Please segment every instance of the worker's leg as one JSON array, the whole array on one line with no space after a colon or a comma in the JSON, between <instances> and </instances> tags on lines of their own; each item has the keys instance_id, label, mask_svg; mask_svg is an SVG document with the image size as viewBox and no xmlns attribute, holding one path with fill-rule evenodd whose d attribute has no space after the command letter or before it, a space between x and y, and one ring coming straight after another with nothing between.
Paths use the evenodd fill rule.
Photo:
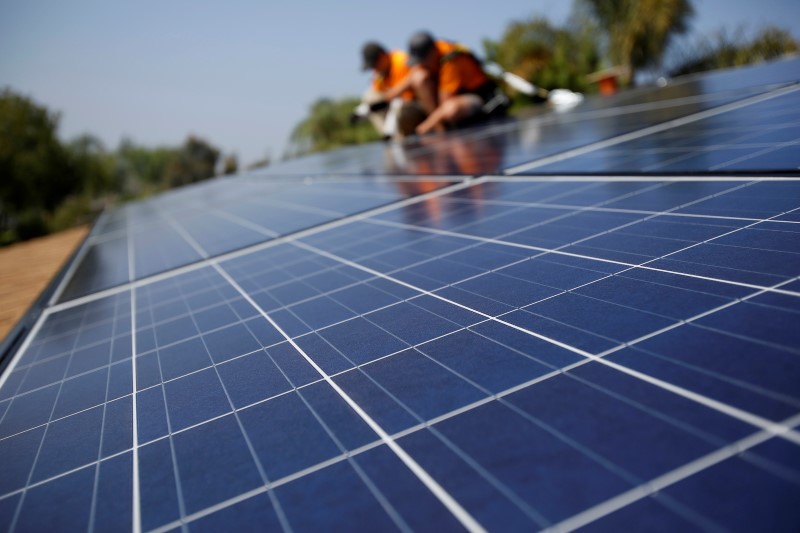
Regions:
<instances>
[{"instance_id":1,"label":"worker's leg","mask_svg":"<svg viewBox=\"0 0 800 533\"><path fill-rule=\"evenodd\" d=\"M473 94L457 95L450 98L432 112L424 122L417 127L417 133L424 134L433 131L443 131L446 124L452 125L456 125L460 122L470 119L476 116L480 113L483 102L479 96Z\"/></svg>"},{"instance_id":2,"label":"worker's leg","mask_svg":"<svg viewBox=\"0 0 800 533\"><path fill-rule=\"evenodd\" d=\"M408 102L404 102L398 114L397 120L399 137L401 138L415 133L416 127L425 120L426 114L421 105L416 101L412 101Z\"/></svg>"},{"instance_id":3,"label":"worker's leg","mask_svg":"<svg viewBox=\"0 0 800 533\"><path fill-rule=\"evenodd\" d=\"M477 94L464 94L448 99L444 115L444 120L448 125L456 127L462 122L476 118L482 111L483 101Z\"/></svg>"}]
</instances>

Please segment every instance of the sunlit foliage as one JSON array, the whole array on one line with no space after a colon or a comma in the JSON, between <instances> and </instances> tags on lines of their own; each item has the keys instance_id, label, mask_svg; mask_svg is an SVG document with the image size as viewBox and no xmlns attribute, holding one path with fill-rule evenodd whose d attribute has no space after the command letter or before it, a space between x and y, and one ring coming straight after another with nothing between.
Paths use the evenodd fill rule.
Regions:
<instances>
[{"instance_id":1,"label":"sunlit foliage","mask_svg":"<svg viewBox=\"0 0 800 533\"><path fill-rule=\"evenodd\" d=\"M358 98L350 97L337 100L326 98L320 98L311 105L308 116L293 129L290 138L290 145L287 151L286 157L294 157L308 153L329 150L337 147L379 140L380 136L367 121L351 125L349 116L360 102Z\"/></svg>"}]
</instances>

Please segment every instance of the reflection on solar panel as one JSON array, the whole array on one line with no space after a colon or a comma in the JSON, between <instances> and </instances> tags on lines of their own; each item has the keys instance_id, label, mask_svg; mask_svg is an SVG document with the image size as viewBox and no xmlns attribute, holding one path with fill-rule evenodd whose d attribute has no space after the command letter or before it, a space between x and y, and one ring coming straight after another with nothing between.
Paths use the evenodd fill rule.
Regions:
<instances>
[{"instance_id":1,"label":"reflection on solar panel","mask_svg":"<svg viewBox=\"0 0 800 533\"><path fill-rule=\"evenodd\" d=\"M375 145L290 162L258 175L216 180L111 212L100 221L59 288L0 378L0 525L6 530L234 530L238 529L563 530L798 530L800 514L800 178L785 175L799 166L798 60L700 77L662 90L641 90L607 101L593 100L569 114L543 116L394 147ZM628 175L681 170L691 175Z\"/></svg>"}]
</instances>

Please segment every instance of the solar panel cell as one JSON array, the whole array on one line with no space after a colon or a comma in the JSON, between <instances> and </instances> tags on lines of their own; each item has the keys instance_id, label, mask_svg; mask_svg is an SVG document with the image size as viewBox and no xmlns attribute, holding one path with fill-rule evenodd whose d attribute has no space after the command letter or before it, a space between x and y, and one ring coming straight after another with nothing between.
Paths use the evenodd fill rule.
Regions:
<instances>
[{"instance_id":1,"label":"solar panel cell","mask_svg":"<svg viewBox=\"0 0 800 533\"><path fill-rule=\"evenodd\" d=\"M357 450L363 447L372 447L376 440L375 432L356 413L327 383L321 381L297 390L298 394L324 427L341 451Z\"/></svg>"},{"instance_id":2,"label":"solar panel cell","mask_svg":"<svg viewBox=\"0 0 800 533\"><path fill-rule=\"evenodd\" d=\"M181 494L186 513L191 514L260 486L264 482L259 475L248 444L234 416L226 416L221 418L177 434L173 437L174 453L181 490ZM215 443L214 447L206 445L211 438Z\"/></svg>"},{"instance_id":3,"label":"solar panel cell","mask_svg":"<svg viewBox=\"0 0 800 533\"><path fill-rule=\"evenodd\" d=\"M294 392L290 392L244 410L239 413L243 425L268 480L278 480L335 457L341 453L335 443L301 396Z\"/></svg>"},{"instance_id":4,"label":"solar panel cell","mask_svg":"<svg viewBox=\"0 0 800 533\"><path fill-rule=\"evenodd\" d=\"M418 419L400 405L382 389L380 385L373 380L365 373L358 370L354 370L337 374L332 380L340 387L381 427L390 434L394 434L412 427L418 423Z\"/></svg>"},{"instance_id":5,"label":"solar panel cell","mask_svg":"<svg viewBox=\"0 0 800 533\"><path fill-rule=\"evenodd\" d=\"M354 317L355 313L344 306L339 304L332 298L323 296L314 298L293 305L289 309L292 314L312 329L319 329Z\"/></svg>"},{"instance_id":6,"label":"solar panel cell","mask_svg":"<svg viewBox=\"0 0 800 533\"><path fill-rule=\"evenodd\" d=\"M193 338L186 341L179 342L158 350L158 361L163 379L168 380L174 379L195 371L209 367L212 363L202 338Z\"/></svg>"},{"instance_id":7,"label":"solar panel cell","mask_svg":"<svg viewBox=\"0 0 800 533\"><path fill-rule=\"evenodd\" d=\"M7 494L26 486L33 465L44 434L45 427L40 427L5 438L0 443L0 452L4 460L3 476L0 480L0 490L3 494ZM10 525L14 511L10 511L6 526Z\"/></svg>"},{"instance_id":8,"label":"solar panel cell","mask_svg":"<svg viewBox=\"0 0 800 533\"><path fill-rule=\"evenodd\" d=\"M639 484L714 450L712 443L694 433L662 410L653 410L632 402L625 394L612 393L583 380L558 376L508 396L505 400L517 410L521 410L535 423L566 442L570 446L629 481ZM615 386L614 391L625 391L624 387ZM560 398L560 402L551 402L552 397ZM617 375L618 379L624 384L625 378Z\"/></svg>"},{"instance_id":9,"label":"solar panel cell","mask_svg":"<svg viewBox=\"0 0 800 533\"><path fill-rule=\"evenodd\" d=\"M752 302L767 305L791 311L800 311L800 300L790 295L788 296L783 294L768 292L756 296L751 299ZM795 281L783 284L781 288L785 290L794 293L800 292L800 282Z\"/></svg>"},{"instance_id":10,"label":"solar panel cell","mask_svg":"<svg viewBox=\"0 0 800 533\"><path fill-rule=\"evenodd\" d=\"M155 231L146 231L138 232L133 235L134 243L133 247L137 252L134 256L134 279L145 277L200 260L202 255L186 241L177 230L167 225Z\"/></svg>"},{"instance_id":11,"label":"solar panel cell","mask_svg":"<svg viewBox=\"0 0 800 533\"><path fill-rule=\"evenodd\" d=\"M631 349L625 349L607 356L609 360L692 391L703 391L704 395L723 403L754 414L776 420L783 419L795 413L796 405L793 397L796 387L786 377L795 373L790 362L787 373L776 377L765 368L765 361L769 361L767 368L774 368L773 361L779 366L794 358L775 349L755 344L743 339L693 327L678 328L642 342Z\"/></svg>"},{"instance_id":12,"label":"solar panel cell","mask_svg":"<svg viewBox=\"0 0 800 533\"><path fill-rule=\"evenodd\" d=\"M219 363L228 359L253 352L262 347L243 324L235 324L212 332L202 336L202 340L215 363Z\"/></svg>"},{"instance_id":13,"label":"solar panel cell","mask_svg":"<svg viewBox=\"0 0 800 533\"><path fill-rule=\"evenodd\" d=\"M34 390L47 385L61 381L69 364L70 359L69 355L63 355L35 364L34 364L25 369L21 369L17 372L24 376L23 380L18 389L18 392L24 392Z\"/></svg>"},{"instance_id":14,"label":"solar panel cell","mask_svg":"<svg viewBox=\"0 0 800 533\"><path fill-rule=\"evenodd\" d=\"M348 463L340 462L276 489L276 495L281 502L288 521L300 529L308 530L329 528L333 529L350 530L358 528L360 524L368 524L383 530L396 529L398 518L389 515L383 502L379 501L374 491L368 487L357 471ZM333 512L320 512L320 510L331 508ZM337 490L329 489L337 486Z\"/></svg>"},{"instance_id":15,"label":"solar panel cell","mask_svg":"<svg viewBox=\"0 0 800 533\"><path fill-rule=\"evenodd\" d=\"M611 398L622 401L634 408L666 422L675 428L681 429L714 446L719 447L746 437L753 432L752 426L740 420L730 417L709 406L704 405L633 376L617 371L615 368L593 362L588 362L568 371L568 375L583 384L599 391Z\"/></svg>"},{"instance_id":16,"label":"solar panel cell","mask_svg":"<svg viewBox=\"0 0 800 533\"><path fill-rule=\"evenodd\" d=\"M356 317L350 321L318 331L319 335L353 365L359 365L401 350L408 345L382 328L371 319Z\"/></svg>"},{"instance_id":17,"label":"solar panel cell","mask_svg":"<svg viewBox=\"0 0 800 533\"><path fill-rule=\"evenodd\" d=\"M301 355L294 346L287 342L268 347L267 352L279 368L286 378L295 388L315 382L319 380L320 376L310 364Z\"/></svg>"},{"instance_id":18,"label":"solar panel cell","mask_svg":"<svg viewBox=\"0 0 800 533\"><path fill-rule=\"evenodd\" d=\"M461 527L452 515L446 511L439 501L430 493L386 447L378 447L357 456L354 461L374 483L407 525L414 530L421 530L429 528L441 530L455 530Z\"/></svg>"},{"instance_id":19,"label":"solar panel cell","mask_svg":"<svg viewBox=\"0 0 800 533\"><path fill-rule=\"evenodd\" d=\"M730 303L733 299L697 291L692 291L678 287L666 285L657 285L627 278L623 275L608 278L593 284L578 288L574 292L578 294L624 307L634 309L677 320L687 319L704 312ZM699 280L698 285L702 285L703 280Z\"/></svg>"},{"instance_id":20,"label":"solar panel cell","mask_svg":"<svg viewBox=\"0 0 800 533\"><path fill-rule=\"evenodd\" d=\"M235 408L241 408L291 390L291 385L282 374L274 362L265 351L257 351L251 354L236 358L217 366L217 370L227 393Z\"/></svg>"},{"instance_id":21,"label":"solar panel cell","mask_svg":"<svg viewBox=\"0 0 800 533\"><path fill-rule=\"evenodd\" d=\"M0 527L4 527L6 529L10 529L13 522L17 507L21 498L21 494L13 494L10 496L0 500Z\"/></svg>"},{"instance_id":22,"label":"solar panel cell","mask_svg":"<svg viewBox=\"0 0 800 533\"><path fill-rule=\"evenodd\" d=\"M171 431L176 431L208 421L231 411L231 407L226 397L224 390L216 372L212 369L206 369L175 380L166 382L163 387L168 419Z\"/></svg>"},{"instance_id":23,"label":"solar panel cell","mask_svg":"<svg viewBox=\"0 0 800 533\"><path fill-rule=\"evenodd\" d=\"M408 350L363 367L363 371L390 397L420 421L433 419L486 397L486 393L478 389L445 367L439 365L416 350Z\"/></svg>"},{"instance_id":24,"label":"solar panel cell","mask_svg":"<svg viewBox=\"0 0 800 533\"><path fill-rule=\"evenodd\" d=\"M91 506L96 467L87 467L70 474L47 483L36 486L30 489L23 495L21 508L17 512L15 523L20 524L32 531L51 531L62 528L73 530L86 530L91 519L90 510Z\"/></svg>"},{"instance_id":25,"label":"solar panel cell","mask_svg":"<svg viewBox=\"0 0 800 533\"><path fill-rule=\"evenodd\" d=\"M102 433L102 441L101 458L107 458L130 449L133 441L132 437L133 423L132 397L129 395L117 400L109 402L105 406L104 419Z\"/></svg>"},{"instance_id":26,"label":"solar panel cell","mask_svg":"<svg viewBox=\"0 0 800 533\"><path fill-rule=\"evenodd\" d=\"M511 349L525 357L529 357L556 370L561 367L566 367L577 362L585 361L583 357L575 351L555 344L540 336L535 336L523 330L495 321L487 321L469 329L487 338L500 345Z\"/></svg>"},{"instance_id":27,"label":"solar panel cell","mask_svg":"<svg viewBox=\"0 0 800 533\"><path fill-rule=\"evenodd\" d=\"M62 383L54 410L51 417L60 418L86 409L101 404L105 402L108 382L109 368L107 367L100 370L93 371Z\"/></svg>"},{"instance_id":28,"label":"solar panel cell","mask_svg":"<svg viewBox=\"0 0 800 533\"><path fill-rule=\"evenodd\" d=\"M59 391L59 385L51 385L13 398L0 424L0 438L5 438L46 423L49 419Z\"/></svg>"},{"instance_id":29,"label":"solar panel cell","mask_svg":"<svg viewBox=\"0 0 800 533\"><path fill-rule=\"evenodd\" d=\"M90 245L61 296L61 301L66 301L127 282L129 278L128 247L127 238L114 238Z\"/></svg>"},{"instance_id":30,"label":"solar panel cell","mask_svg":"<svg viewBox=\"0 0 800 533\"><path fill-rule=\"evenodd\" d=\"M179 490L175 475L176 471L173 461L172 443L170 439L162 439L140 447L138 451L141 521L142 529L151 530L161 525L169 523L181 517Z\"/></svg>"},{"instance_id":31,"label":"solar panel cell","mask_svg":"<svg viewBox=\"0 0 800 533\"><path fill-rule=\"evenodd\" d=\"M416 348L434 361L483 390L495 394L529 381L552 371L553 367L538 361L534 355L520 353L469 330L463 330L426 343Z\"/></svg>"},{"instance_id":32,"label":"solar panel cell","mask_svg":"<svg viewBox=\"0 0 800 533\"><path fill-rule=\"evenodd\" d=\"M96 407L68 417L52 421L48 426L42 442L30 481L35 483L69 471L79 467L96 461L99 455L100 439L104 413L102 407Z\"/></svg>"},{"instance_id":33,"label":"solar panel cell","mask_svg":"<svg viewBox=\"0 0 800 533\"><path fill-rule=\"evenodd\" d=\"M92 503L92 517L91 526L99 530L120 530L128 528L132 522L132 466L132 453L127 452L100 463L98 476L95 484L94 499Z\"/></svg>"},{"instance_id":34,"label":"solar panel cell","mask_svg":"<svg viewBox=\"0 0 800 533\"><path fill-rule=\"evenodd\" d=\"M549 524L548 520L505 486L497 482L487 482L487 477L492 481L496 479L494 474L463 454L454 453L452 441L443 439L439 431L426 430L413 433L399 439L399 443L414 456L419 458L420 464L429 472L441 481L446 490L471 510L475 518L488 530L508 528L513 529L529 529L536 527L543 528ZM481 436L491 428L481 428Z\"/></svg>"},{"instance_id":35,"label":"solar panel cell","mask_svg":"<svg viewBox=\"0 0 800 533\"><path fill-rule=\"evenodd\" d=\"M734 457L686 479L663 491L668 495L687 506L699 507L703 514L720 527L731 529L741 529L764 528L778 530L782 529L794 520L794 512L790 511L792 504L800 495L797 484L749 464L746 460ZM747 505L747 510L743 513L743 505Z\"/></svg>"},{"instance_id":36,"label":"solar panel cell","mask_svg":"<svg viewBox=\"0 0 800 533\"><path fill-rule=\"evenodd\" d=\"M191 523L191 530L200 532L213 533L224 529L245 530L254 524L266 531L281 530L281 524L269 496L265 494L260 494L210 514L205 515Z\"/></svg>"},{"instance_id":37,"label":"solar panel cell","mask_svg":"<svg viewBox=\"0 0 800 533\"><path fill-rule=\"evenodd\" d=\"M549 431L542 423L528 417L525 412L500 402L482 406L459 417L444 421L435 428L441 439L455 447L474 461L476 468L488 472L484 484L492 483L500 486L501 490L515 494L519 499L549 522L568 517L575 512L628 488L630 484L619 471L614 471L596 457L585 454L579 447L565 445L565 436ZM494 527L502 527L502 517L495 517ZM505 450L502 459L498 458L496 452L499 447ZM518 469L518 464L528 464L525 470ZM475 434L481 434L484 438L474 439Z\"/></svg>"},{"instance_id":38,"label":"solar panel cell","mask_svg":"<svg viewBox=\"0 0 800 533\"><path fill-rule=\"evenodd\" d=\"M157 385L140 391L136 393L137 419L137 430L139 443L144 444L165 436L169 433L164 397L164 393L161 386Z\"/></svg>"},{"instance_id":39,"label":"solar panel cell","mask_svg":"<svg viewBox=\"0 0 800 533\"><path fill-rule=\"evenodd\" d=\"M712 315L698 319L696 323L713 329L736 334L751 339L757 339L766 344L781 348L789 352L800 353L800 332L793 328L791 324L796 324L799 317L797 312L788 312L782 309L775 309L749 302L724 309Z\"/></svg>"},{"instance_id":40,"label":"solar panel cell","mask_svg":"<svg viewBox=\"0 0 800 533\"><path fill-rule=\"evenodd\" d=\"M111 352L112 346L110 341L101 342L76 350L70 358L62 357L55 360L63 359L69 361L69 366L66 372L66 377L72 377L98 368L109 364L109 356Z\"/></svg>"},{"instance_id":41,"label":"solar panel cell","mask_svg":"<svg viewBox=\"0 0 800 533\"><path fill-rule=\"evenodd\" d=\"M749 250L730 246L724 246L713 243L706 243L674 253L667 259L658 259L648 264L648 266L686 274L705 276L724 281L749 284L766 287L770 287L796 276L796 269L793 264L795 257L789 253L760 250L756 255Z\"/></svg>"},{"instance_id":42,"label":"solar panel cell","mask_svg":"<svg viewBox=\"0 0 800 533\"><path fill-rule=\"evenodd\" d=\"M335 347L335 345L317 332L311 333L297 337L294 341L305 353L310 354L314 362L325 372L330 375L339 373L354 367L357 363L347 357Z\"/></svg>"}]
</instances>

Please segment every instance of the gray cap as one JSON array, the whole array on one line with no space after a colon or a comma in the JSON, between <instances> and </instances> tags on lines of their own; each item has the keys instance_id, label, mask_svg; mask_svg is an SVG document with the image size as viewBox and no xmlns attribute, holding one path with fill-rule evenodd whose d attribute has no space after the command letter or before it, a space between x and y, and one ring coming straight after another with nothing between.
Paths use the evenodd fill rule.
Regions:
<instances>
[{"instance_id":1,"label":"gray cap","mask_svg":"<svg viewBox=\"0 0 800 533\"><path fill-rule=\"evenodd\" d=\"M386 53L386 50L379 43L372 41L365 43L362 49L362 57L363 59L362 70L369 70L374 68L380 56Z\"/></svg>"},{"instance_id":2,"label":"gray cap","mask_svg":"<svg viewBox=\"0 0 800 533\"><path fill-rule=\"evenodd\" d=\"M435 42L433 37L429 32L421 31L411 36L409 41L408 54L409 55L408 64L411 66L418 64L423 61L428 54L435 46Z\"/></svg>"}]
</instances>

